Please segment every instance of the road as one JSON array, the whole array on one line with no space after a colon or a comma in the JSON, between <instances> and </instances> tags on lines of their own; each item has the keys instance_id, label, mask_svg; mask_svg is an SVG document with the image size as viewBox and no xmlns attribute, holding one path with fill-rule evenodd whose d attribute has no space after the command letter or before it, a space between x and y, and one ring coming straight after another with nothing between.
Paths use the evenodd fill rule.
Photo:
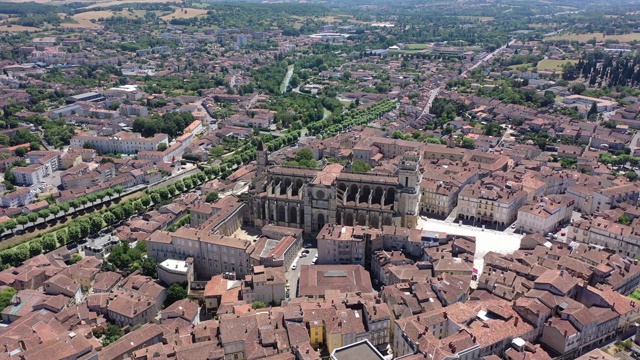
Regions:
<instances>
[{"instance_id":1,"label":"road","mask_svg":"<svg viewBox=\"0 0 640 360\"><path fill-rule=\"evenodd\" d=\"M460 74L460 76L464 76L465 75L469 72L478 67L484 63L488 61L500 52L504 50L507 46L512 45L517 40L513 39L510 42L497 49L493 52L489 54L477 62L472 66L468 69L464 71Z\"/></svg>"},{"instance_id":2,"label":"road","mask_svg":"<svg viewBox=\"0 0 640 360\"><path fill-rule=\"evenodd\" d=\"M120 195L114 194L114 196L110 198L106 197L98 200L94 203L88 203L84 205L80 205L76 208L71 208L65 213L61 212L55 215L51 215L46 219L38 218L35 222L24 225L20 225L18 224L13 232L8 230L3 232L0 236L2 239L6 236L15 234L18 235L25 233L29 229L37 226L45 222L64 217L70 216L77 212L94 207L106 202L123 197L141 190L145 189L147 185L138 185L131 188L125 189Z\"/></svg>"},{"instance_id":3,"label":"road","mask_svg":"<svg viewBox=\"0 0 640 360\"><path fill-rule=\"evenodd\" d=\"M200 172L200 170L196 167L192 168L194 169L189 169L177 174L173 176L162 180L149 186L149 190L154 190L158 188L170 185L174 183L187 177L191 176Z\"/></svg>"},{"instance_id":4,"label":"road","mask_svg":"<svg viewBox=\"0 0 640 360\"><path fill-rule=\"evenodd\" d=\"M298 255L297 265L295 270L290 269L292 268L287 269L286 276L287 281L290 286L289 294L289 298L293 298L297 297L298 289L298 282L300 274L300 270L302 265L311 265L313 259L317 252L317 248L303 248ZM307 257L300 258L301 251L306 249L310 251Z\"/></svg>"}]
</instances>

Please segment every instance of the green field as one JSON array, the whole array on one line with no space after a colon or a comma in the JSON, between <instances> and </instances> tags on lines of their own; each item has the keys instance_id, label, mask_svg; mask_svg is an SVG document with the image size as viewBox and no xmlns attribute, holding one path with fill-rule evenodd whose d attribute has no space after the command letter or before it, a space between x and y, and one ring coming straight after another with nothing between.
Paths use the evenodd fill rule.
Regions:
<instances>
[{"instance_id":1,"label":"green field","mask_svg":"<svg viewBox=\"0 0 640 360\"><path fill-rule=\"evenodd\" d=\"M428 48L430 46L427 44L406 44L405 47L408 50L423 50Z\"/></svg>"},{"instance_id":2,"label":"green field","mask_svg":"<svg viewBox=\"0 0 640 360\"><path fill-rule=\"evenodd\" d=\"M568 62L573 63L577 63L577 60L551 60L547 59L545 60L541 60L537 65L538 70L543 70L547 69L559 71L562 70L562 66Z\"/></svg>"}]
</instances>

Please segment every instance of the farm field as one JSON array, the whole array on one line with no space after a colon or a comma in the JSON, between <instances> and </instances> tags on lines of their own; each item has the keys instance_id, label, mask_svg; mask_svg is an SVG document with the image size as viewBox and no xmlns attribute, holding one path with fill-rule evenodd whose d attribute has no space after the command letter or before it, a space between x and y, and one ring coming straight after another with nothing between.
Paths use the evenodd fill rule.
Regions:
<instances>
[{"instance_id":1,"label":"farm field","mask_svg":"<svg viewBox=\"0 0 640 360\"><path fill-rule=\"evenodd\" d=\"M562 66L568 62L573 63L577 63L577 60L553 60L545 59L547 60L542 60L537 64L537 68L540 70L548 69L553 70L562 70Z\"/></svg>"},{"instance_id":2,"label":"farm field","mask_svg":"<svg viewBox=\"0 0 640 360\"><path fill-rule=\"evenodd\" d=\"M207 10L203 9L187 8L182 9L177 9L172 13L161 17L161 19L168 21L172 19L188 19L207 14Z\"/></svg>"},{"instance_id":3,"label":"farm field","mask_svg":"<svg viewBox=\"0 0 640 360\"><path fill-rule=\"evenodd\" d=\"M603 41L607 39L617 40L621 42L640 41L640 33L634 33L618 35L611 35L605 36L601 33L588 33L584 34L570 34L556 35L543 39L547 41L558 40L563 40L585 42L594 38L598 41Z\"/></svg>"},{"instance_id":4,"label":"farm field","mask_svg":"<svg viewBox=\"0 0 640 360\"><path fill-rule=\"evenodd\" d=\"M32 27L17 25L11 25L10 27L6 25L0 25L0 32L23 32L25 31L30 32L34 32L41 31L41 29L40 28Z\"/></svg>"},{"instance_id":5,"label":"farm field","mask_svg":"<svg viewBox=\"0 0 640 360\"><path fill-rule=\"evenodd\" d=\"M495 18L494 17L484 16L458 16L458 18L469 20L477 20L482 22L486 22L495 20Z\"/></svg>"}]
</instances>

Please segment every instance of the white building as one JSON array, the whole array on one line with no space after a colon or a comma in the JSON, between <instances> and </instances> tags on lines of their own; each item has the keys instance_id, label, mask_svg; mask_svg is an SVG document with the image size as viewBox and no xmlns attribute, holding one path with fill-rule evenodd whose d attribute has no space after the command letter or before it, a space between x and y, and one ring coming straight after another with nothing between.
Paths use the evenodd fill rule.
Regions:
<instances>
[{"instance_id":1,"label":"white building","mask_svg":"<svg viewBox=\"0 0 640 360\"><path fill-rule=\"evenodd\" d=\"M94 149L99 150L105 153L116 153L133 154L142 151L156 151L159 145L163 143L168 146L168 134L157 134L149 138L145 138L139 133L118 132L112 136L94 136L80 135L72 138L70 146L73 148L83 148L86 144L90 144Z\"/></svg>"},{"instance_id":2,"label":"white building","mask_svg":"<svg viewBox=\"0 0 640 360\"><path fill-rule=\"evenodd\" d=\"M566 196L548 196L539 200L535 199L526 203L518 210L517 223L517 228L525 232L542 234L543 235L554 231L559 226L570 221L575 201L573 198Z\"/></svg>"}]
</instances>

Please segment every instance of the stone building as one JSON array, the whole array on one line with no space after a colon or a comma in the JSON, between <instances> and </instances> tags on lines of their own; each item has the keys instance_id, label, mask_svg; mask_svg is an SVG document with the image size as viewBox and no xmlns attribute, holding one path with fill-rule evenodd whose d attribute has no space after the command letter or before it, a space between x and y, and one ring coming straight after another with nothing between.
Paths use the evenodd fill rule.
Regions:
<instances>
[{"instance_id":1,"label":"stone building","mask_svg":"<svg viewBox=\"0 0 640 360\"><path fill-rule=\"evenodd\" d=\"M260 144L257 153L258 168L249 199L250 218L254 226L259 227L272 224L303 229L305 234L318 233L327 223L350 226L366 226L379 229L386 225L415 227L417 223L421 192L420 187L422 176L419 166L422 156L419 152L411 151L404 153L397 175L393 176L385 174L348 172L341 164L328 164L322 169L312 169L281 166L269 166L265 144Z\"/></svg>"}]
</instances>

